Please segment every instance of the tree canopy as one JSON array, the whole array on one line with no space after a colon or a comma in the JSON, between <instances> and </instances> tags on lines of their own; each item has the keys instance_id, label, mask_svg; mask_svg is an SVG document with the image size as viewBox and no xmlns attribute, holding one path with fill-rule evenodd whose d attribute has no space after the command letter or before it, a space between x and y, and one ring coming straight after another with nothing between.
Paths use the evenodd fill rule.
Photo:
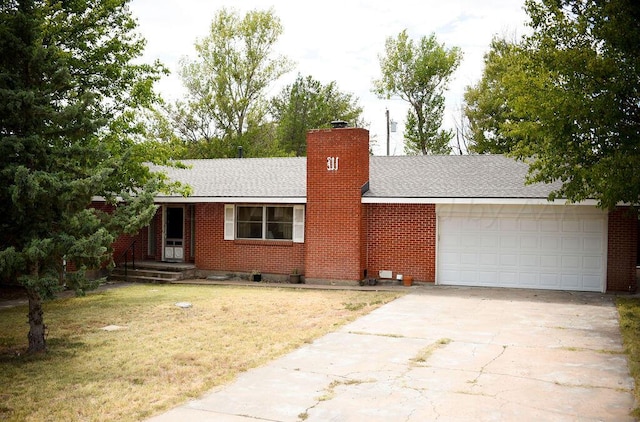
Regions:
<instances>
[{"instance_id":1,"label":"tree canopy","mask_svg":"<svg viewBox=\"0 0 640 422\"><path fill-rule=\"evenodd\" d=\"M57 2L22 0L2 3L0 10L0 215L0 276L25 286L29 300L29 352L46 349L41 301L52 296L63 283L79 292L92 286L83 276L83 269L98 267L110 260L111 245L119 232L133 233L148 223L155 212L152 196L160 186L160 178L152 174L137 155L134 140L140 129L136 122L136 110L150 105L156 98L151 90L153 83L164 70L160 65L133 64L141 54L145 43L134 31L136 25L130 14L126 0ZM116 209L112 214L89 207L95 196L102 196ZM74 264L79 271L62 279L65 261Z\"/></svg>"},{"instance_id":2,"label":"tree canopy","mask_svg":"<svg viewBox=\"0 0 640 422\"><path fill-rule=\"evenodd\" d=\"M513 113L512 107L508 102L508 94L503 80L518 63L518 44L497 37L492 40L489 52L484 55L484 69L482 78L476 85L467 87L464 96L465 101L464 112L468 120L469 134L472 141L469 147L470 152L483 154L488 153L501 154L510 152L517 141L504 129L504 124L512 121L516 118Z\"/></svg>"},{"instance_id":3,"label":"tree canopy","mask_svg":"<svg viewBox=\"0 0 640 422\"><path fill-rule=\"evenodd\" d=\"M380 56L381 78L374 81L374 91L380 98L398 96L410 105L407 115L405 138L405 152L412 154L448 154L451 150L449 143L453 135L452 131L441 130L444 111L444 94L452 74L459 66L462 56L460 49L456 47L448 49L437 41L435 34L424 36L415 44L404 29L396 38L388 37L385 44L385 54Z\"/></svg>"},{"instance_id":4,"label":"tree canopy","mask_svg":"<svg viewBox=\"0 0 640 422\"><path fill-rule=\"evenodd\" d=\"M509 139L513 144L505 146L511 155L529 162L531 182L563 181L562 187L551 195L551 199L564 198L574 202L595 198L602 207L611 208L620 202L640 206L640 69L640 4L631 0L526 0L526 7L534 33L509 46L509 60L504 68L495 74L490 67L486 67L479 87L479 95L491 96L491 91L482 87L485 82L488 87L491 80L497 81L494 93L501 99L494 101L503 107L504 114L497 113L488 105L477 107L477 116L469 115L480 130L492 136L494 140ZM498 44L494 43L491 54L498 54Z\"/></svg>"},{"instance_id":5,"label":"tree canopy","mask_svg":"<svg viewBox=\"0 0 640 422\"><path fill-rule=\"evenodd\" d=\"M264 97L266 89L275 81L291 69L291 64L285 57L274 54L273 48L283 30L279 19L272 10L265 11L253 10L242 17L235 11L222 8L215 16L211 24L209 35L195 43L197 58L193 59L186 58L182 60L180 74L187 91L186 100L177 102L169 108L168 116L173 123L179 137L187 142L204 143L211 155L207 158L234 156L239 145L256 155L268 155L270 151L270 140L271 128L264 127L268 104Z\"/></svg>"},{"instance_id":6,"label":"tree canopy","mask_svg":"<svg viewBox=\"0 0 640 422\"><path fill-rule=\"evenodd\" d=\"M306 156L306 132L311 129L330 127L330 122L337 119L348 121L359 126L362 109L357 103L357 99L352 94L339 91L337 83L333 81L325 85L309 76L305 77L299 74L294 83L283 88L280 94L271 100L271 112L277 124L277 136L279 148L287 154L292 153L297 156Z\"/></svg>"}]
</instances>

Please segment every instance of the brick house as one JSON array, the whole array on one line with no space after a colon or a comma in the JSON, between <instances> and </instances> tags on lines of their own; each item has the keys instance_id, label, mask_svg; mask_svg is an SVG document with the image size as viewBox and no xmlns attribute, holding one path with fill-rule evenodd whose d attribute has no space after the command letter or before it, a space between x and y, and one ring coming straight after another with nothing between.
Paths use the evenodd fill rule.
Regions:
<instances>
[{"instance_id":1,"label":"brick house","mask_svg":"<svg viewBox=\"0 0 640 422\"><path fill-rule=\"evenodd\" d=\"M360 128L339 128L310 131L307 136L307 158L281 158L184 160L189 169L164 168L170 178L189 184L194 189L191 197L157 196L158 213L148 228L137 235L137 260L192 262L201 275L222 272L245 273L257 269L266 274L285 275L296 269L304 275L307 283L354 283L368 277L376 277L381 269L412 276L417 281L448 285L511 287L590 291L635 291L638 254L638 219L623 206L609 213L598 209L593 201L568 206L564 201L548 202L546 198L555 185L524 185L527 165L499 155L377 157L369 155L369 132ZM117 241L115 257L134 239L127 237Z\"/></svg>"}]
</instances>

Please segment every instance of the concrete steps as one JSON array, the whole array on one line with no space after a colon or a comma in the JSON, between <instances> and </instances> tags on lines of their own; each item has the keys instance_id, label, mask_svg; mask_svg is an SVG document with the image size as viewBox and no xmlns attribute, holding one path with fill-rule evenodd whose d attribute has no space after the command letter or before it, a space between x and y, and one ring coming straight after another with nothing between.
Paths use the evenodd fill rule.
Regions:
<instances>
[{"instance_id":1,"label":"concrete steps","mask_svg":"<svg viewBox=\"0 0 640 422\"><path fill-rule=\"evenodd\" d=\"M159 263L153 262L151 263L136 263L135 269L130 265L125 269L124 265L114 268L108 278L109 281L122 281L148 283L170 283L195 277L195 265L183 264Z\"/></svg>"}]
</instances>

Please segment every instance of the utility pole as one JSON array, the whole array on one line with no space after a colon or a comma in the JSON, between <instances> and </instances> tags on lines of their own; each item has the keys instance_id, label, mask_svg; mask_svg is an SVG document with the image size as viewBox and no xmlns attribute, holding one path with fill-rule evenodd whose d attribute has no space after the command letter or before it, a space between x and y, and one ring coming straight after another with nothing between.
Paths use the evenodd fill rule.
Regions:
<instances>
[{"instance_id":1,"label":"utility pole","mask_svg":"<svg viewBox=\"0 0 640 422\"><path fill-rule=\"evenodd\" d=\"M386 142L387 140L387 156L391 155L390 154L390 122L389 111L387 107L385 114L386 114L386 133L387 137Z\"/></svg>"}]
</instances>

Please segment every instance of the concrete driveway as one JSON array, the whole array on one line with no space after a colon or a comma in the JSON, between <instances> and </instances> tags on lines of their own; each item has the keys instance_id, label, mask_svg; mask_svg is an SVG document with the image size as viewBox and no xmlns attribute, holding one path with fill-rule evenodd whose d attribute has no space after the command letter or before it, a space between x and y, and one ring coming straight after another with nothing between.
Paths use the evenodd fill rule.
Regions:
<instances>
[{"instance_id":1,"label":"concrete driveway","mask_svg":"<svg viewBox=\"0 0 640 422\"><path fill-rule=\"evenodd\" d=\"M264 366L242 374L233 382L157 417L152 421L342 421L633 421L629 414L633 406L633 384L622 349L617 313L611 296L599 294L500 289L417 287L410 294L384 306L348 325Z\"/></svg>"}]
</instances>

